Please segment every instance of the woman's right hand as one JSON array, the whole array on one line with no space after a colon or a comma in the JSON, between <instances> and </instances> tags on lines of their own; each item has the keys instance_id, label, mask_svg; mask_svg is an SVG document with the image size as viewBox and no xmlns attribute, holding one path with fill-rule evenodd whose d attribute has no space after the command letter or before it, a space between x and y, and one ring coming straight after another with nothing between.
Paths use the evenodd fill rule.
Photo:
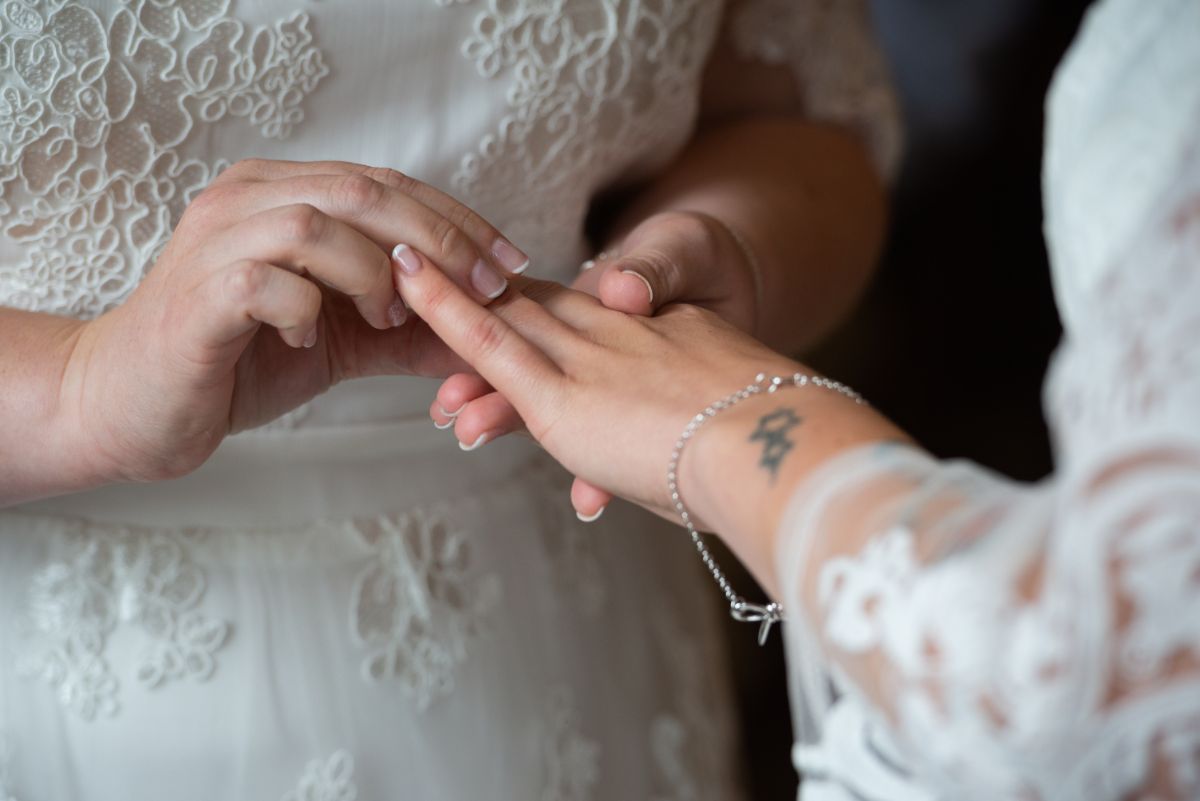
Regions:
<instances>
[{"instance_id":1,"label":"woman's right hand","mask_svg":"<svg viewBox=\"0 0 1200 801\"><path fill-rule=\"evenodd\" d=\"M347 378L381 374L443 375L463 365L423 323L409 316L393 285L389 255L392 244L407 241L422 249L476 299L485 302L503 292L508 275L522 272L528 260L481 217L445 194L399 173L349 164L248 161L230 167L188 206L168 245L143 282L122 306L80 327L62 376L60 410L75 426L76 455L86 459L97 482L175 478L201 465L227 434L268 422Z\"/></svg>"}]
</instances>

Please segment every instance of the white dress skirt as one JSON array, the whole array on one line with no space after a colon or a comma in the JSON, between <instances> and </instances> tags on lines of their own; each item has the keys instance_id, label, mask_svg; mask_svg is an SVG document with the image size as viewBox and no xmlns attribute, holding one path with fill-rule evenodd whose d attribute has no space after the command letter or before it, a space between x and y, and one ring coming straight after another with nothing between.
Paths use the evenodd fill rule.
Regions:
<instances>
[{"instance_id":1,"label":"white dress skirt","mask_svg":"<svg viewBox=\"0 0 1200 801\"><path fill-rule=\"evenodd\" d=\"M713 590L679 531L617 505L590 527L574 520L565 476L526 443L513 439L467 454L425 417L434 382L381 377L343 385L264 428L232 437L194 475L160 484L117 486L0 511L0 799L20 801L180 801L469 799L721 799L737 797L736 744ZM697 113L700 78L727 8L721 0L14 0L0 6L0 304L86 318L121 304L149 269L186 205L225 165L242 158L339 159L396 168L449 191L485 215L533 258L533 273L567 282L587 255L583 222L596 193L661 172L690 139ZM888 95L864 43L861 8L839 23L821 3L753 1L728 9L746 51L825 79L810 97L812 113L858 125L876 118L876 146L893 154ZM859 68L842 73L827 68L842 43Z\"/></svg>"}]
</instances>

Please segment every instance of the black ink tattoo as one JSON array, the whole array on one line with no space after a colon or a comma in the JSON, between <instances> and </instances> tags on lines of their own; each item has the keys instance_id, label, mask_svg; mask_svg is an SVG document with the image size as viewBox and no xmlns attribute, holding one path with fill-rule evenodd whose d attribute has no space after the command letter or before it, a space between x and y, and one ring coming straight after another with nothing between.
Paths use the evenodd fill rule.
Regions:
<instances>
[{"instance_id":1,"label":"black ink tattoo","mask_svg":"<svg viewBox=\"0 0 1200 801\"><path fill-rule=\"evenodd\" d=\"M781 462L793 448L794 444L787 436L790 431L800 425L804 420L791 409L785 407L765 415L759 419L757 427L749 438L751 442L759 441L763 442L763 451L758 464L770 473L772 482L776 479Z\"/></svg>"}]
</instances>

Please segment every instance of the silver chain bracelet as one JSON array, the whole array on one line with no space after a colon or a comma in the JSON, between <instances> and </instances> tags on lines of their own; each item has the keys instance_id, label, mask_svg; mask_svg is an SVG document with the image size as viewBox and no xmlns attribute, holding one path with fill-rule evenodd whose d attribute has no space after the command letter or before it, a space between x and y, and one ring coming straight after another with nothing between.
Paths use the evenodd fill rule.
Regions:
<instances>
[{"instance_id":1,"label":"silver chain bracelet","mask_svg":"<svg viewBox=\"0 0 1200 801\"><path fill-rule=\"evenodd\" d=\"M731 615L736 621L760 623L758 639L760 645L765 644L772 625L784 619L784 609L778 602L770 602L764 605L749 602L735 591L695 527L680 494L677 481L679 464L685 445L705 423L719 413L751 397L764 393L773 394L781 388L813 386L839 393L859 404L866 403L860 394L842 383L821 377L798 373L785 377L775 376L768 379L765 373L759 373L752 384L712 404L692 418L676 442L669 463L667 477L670 498L702 561L729 602Z\"/></svg>"}]
</instances>

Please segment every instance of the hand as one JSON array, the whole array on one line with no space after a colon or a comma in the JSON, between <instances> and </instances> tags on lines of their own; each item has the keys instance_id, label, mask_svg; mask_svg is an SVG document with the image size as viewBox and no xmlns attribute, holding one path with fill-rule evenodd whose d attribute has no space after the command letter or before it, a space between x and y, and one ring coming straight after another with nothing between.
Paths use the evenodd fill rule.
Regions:
<instances>
[{"instance_id":1,"label":"hand","mask_svg":"<svg viewBox=\"0 0 1200 801\"><path fill-rule=\"evenodd\" d=\"M669 212L652 215L631 231L620 243L587 262L572 287L597 297L608 308L634 314L649 316L672 303L684 303L708 309L743 331L753 334L759 302L755 269L747 251L724 224L709 215L693 212Z\"/></svg>"},{"instance_id":2,"label":"hand","mask_svg":"<svg viewBox=\"0 0 1200 801\"><path fill-rule=\"evenodd\" d=\"M488 310L471 301L415 251L408 250L397 268L397 285L413 310L516 408L532 436L571 471L594 486L603 487L667 517L675 517L667 495L665 469L674 442L690 418L705 405L745 385L754 371L794 372L798 365L771 351L710 312L691 306L674 304L650 319L609 310L593 297L550 283L523 280ZM458 412L456 427L474 430L478 420L491 418L489 406L500 395L489 395L469 402Z\"/></svg>"},{"instance_id":3,"label":"hand","mask_svg":"<svg viewBox=\"0 0 1200 801\"><path fill-rule=\"evenodd\" d=\"M652 215L635 228L616 246L587 262L572 287L596 297L608 308L646 317L673 303L685 303L709 310L741 330L753 334L758 305L758 280L751 257L727 226L709 215L692 212L669 212ZM446 380L430 413L438 427L449 427L457 416L454 412L473 402L474 415L461 423L468 446L486 431L491 439L526 428L515 408L476 374L458 374ZM611 500L611 493L578 478L571 489L572 500L582 519L594 519Z\"/></svg>"},{"instance_id":4,"label":"hand","mask_svg":"<svg viewBox=\"0 0 1200 801\"><path fill-rule=\"evenodd\" d=\"M122 307L82 326L63 374L61 395L77 430L82 458L91 460L101 480L148 480L179 476L200 465L228 433L265 423L348 378L376 374L410 373L444 375L463 366L419 320L405 324L408 314L394 288L388 251L401 240L425 249L475 300L484 302L504 291L506 276L521 271L527 260L487 222L446 195L399 173L349 164L252 161L233 165L191 203L155 267Z\"/></svg>"}]
</instances>

